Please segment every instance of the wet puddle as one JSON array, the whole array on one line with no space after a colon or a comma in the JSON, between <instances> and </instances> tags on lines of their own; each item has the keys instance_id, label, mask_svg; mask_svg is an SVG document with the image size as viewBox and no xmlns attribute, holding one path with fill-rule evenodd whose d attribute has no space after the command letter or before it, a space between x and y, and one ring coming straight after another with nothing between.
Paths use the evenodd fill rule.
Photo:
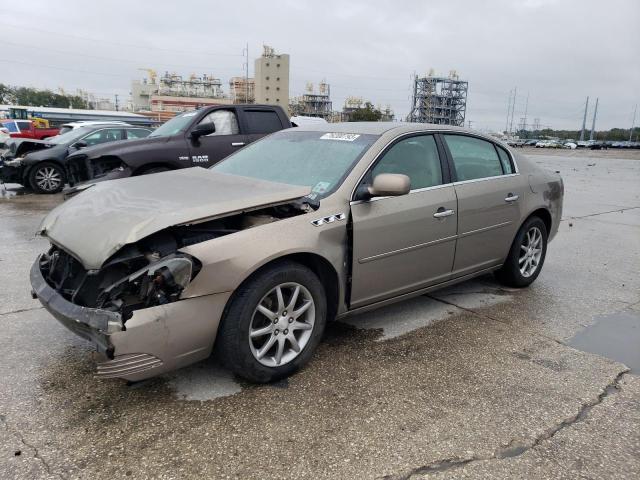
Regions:
<instances>
[{"instance_id":1,"label":"wet puddle","mask_svg":"<svg viewBox=\"0 0 640 480\"><path fill-rule=\"evenodd\" d=\"M598 316L595 323L581 331L568 341L568 345L580 350L600 355L622 363L629 367L634 375L640 374L640 314L628 311L613 314Z\"/></svg>"}]
</instances>

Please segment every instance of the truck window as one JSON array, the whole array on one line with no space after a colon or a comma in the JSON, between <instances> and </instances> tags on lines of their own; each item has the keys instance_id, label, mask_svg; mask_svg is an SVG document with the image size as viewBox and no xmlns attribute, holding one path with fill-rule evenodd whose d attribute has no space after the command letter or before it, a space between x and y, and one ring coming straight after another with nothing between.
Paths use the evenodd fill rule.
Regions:
<instances>
[{"instance_id":1,"label":"truck window","mask_svg":"<svg viewBox=\"0 0 640 480\"><path fill-rule=\"evenodd\" d=\"M235 135L239 134L239 129L237 119L235 113L230 110L215 110L203 118L198 124L213 123L215 127L215 132L208 136L231 135Z\"/></svg>"},{"instance_id":2,"label":"truck window","mask_svg":"<svg viewBox=\"0 0 640 480\"><path fill-rule=\"evenodd\" d=\"M30 131L31 129L31 122L29 121L17 121L16 123L21 131Z\"/></svg>"},{"instance_id":3,"label":"truck window","mask_svg":"<svg viewBox=\"0 0 640 480\"><path fill-rule=\"evenodd\" d=\"M278 114L274 111L247 110L246 114L248 130L248 134L261 134L270 133L281 130L283 127Z\"/></svg>"},{"instance_id":4,"label":"truck window","mask_svg":"<svg viewBox=\"0 0 640 480\"><path fill-rule=\"evenodd\" d=\"M16 133L19 131L14 121L9 121L7 122L3 122L2 125L3 127L8 129L10 133Z\"/></svg>"}]
</instances>

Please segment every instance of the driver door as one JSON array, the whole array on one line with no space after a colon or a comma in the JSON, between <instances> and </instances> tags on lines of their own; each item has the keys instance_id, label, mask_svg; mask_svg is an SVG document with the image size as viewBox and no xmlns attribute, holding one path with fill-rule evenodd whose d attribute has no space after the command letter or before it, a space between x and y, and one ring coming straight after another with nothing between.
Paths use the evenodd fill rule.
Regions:
<instances>
[{"instance_id":1,"label":"driver door","mask_svg":"<svg viewBox=\"0 0 640 480\"><path fill-rule=\"evenodd\" d=\"M209 135L189 139L189 147L191 159L191 166L200 166L206 168L215 164L238 149L245 145L246 141L245 135L241 134L236 109L234 108L215 110L206 115L198 124L213 123L215 127L215 131Z\"/></svg>"},{"instance_id":2,"label":"driver door","mask_svg":"<svg viewBox=\"0 0 640 480\"><path fill-rule=\"evenodd\" d=\"M389 148L365 176L363 181L370 185L375 175L382 173L395 173L408 175L412 184L410 194L396 197L379 197L364 201L352 202L353 238L351 308L356 308L448 280L451 274L454 260L457 229L457 200L455 191L433 135L425 134L401 138Z\"/></svg>"}]
</instances>

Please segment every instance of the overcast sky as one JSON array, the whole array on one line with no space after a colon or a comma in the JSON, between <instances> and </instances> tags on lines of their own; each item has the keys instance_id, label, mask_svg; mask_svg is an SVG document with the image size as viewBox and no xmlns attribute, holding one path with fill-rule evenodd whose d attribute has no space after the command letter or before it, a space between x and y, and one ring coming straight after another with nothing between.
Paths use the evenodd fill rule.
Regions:
<instances>
[{"instance_id":1,"label":"overcast sky","mask_svg":"<svg viewBox=\"0 0 640 480\"><path fill-rule=\"evenodd\" d=\"M145 75L139 68L174 71L183 75L209 73L221 78L226 93L230 76L243 75L243 48L249 44L250 72L253 76L253 61L266 43L291 56L291 96L302 94L307 82L328 81L335 110L340 110L347 95L361 96L383 106L390 104L399 119L409 110L412 73L424 74L432 68L445 77L452 68L469 83L467 118L474 128L504 130L509 92L517 86L515 122L524 114L527 92L529 124L537 117L542 125L557 128L580 128L586 95L590 95L589 126L594 99L600 97L597 128L630 127L634 105L640 102L640 0L633 0L375 1L194 1L117 1L31 0L27 3L0 0L0 83L66 90L85 89L103 97L129 97L131 80Z\"/></svg>"}]
</instances>

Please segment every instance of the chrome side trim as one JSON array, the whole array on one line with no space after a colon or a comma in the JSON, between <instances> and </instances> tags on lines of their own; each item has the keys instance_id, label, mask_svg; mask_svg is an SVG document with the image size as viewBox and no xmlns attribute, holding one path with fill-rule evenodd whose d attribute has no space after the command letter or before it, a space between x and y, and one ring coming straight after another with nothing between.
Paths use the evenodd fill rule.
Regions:
<instances>
[{"instance_id":1,"label":"chrome side trim","mask_svg":"<svg viewBox=\"0 0 640 480\"><path fill-rule=\"evenodd\" d=\"M454 240L459 236L455 235L454 236L446 237L428 242L411 246L396 250L379 254L372 256L363 258L358 260L358 263L362 264L403 253L419 249Z\"/></svg>"},{"instance_id":2,"label":"chrome side trim","mask_svg":"<svg viewBox=\"0 0 640 480\"><path fill-rule=\"evenodd\" d=\"M346 214L341 212L318 219L311 221L312 224L317 227L321 226L325 224L346 219Z\"/></svg>"},{"instance_id":3,"label":"chrome side trim","mask_svg":"<svg viewBox=\"0 0 640 480\"><path fill-rule=\"evenodd\" d=\"M458 235L460 238L468 236L479 233L485 232L494 229L500 228L509 225L513 223L512 221L508 221L502 223L470 231L462 233Z\"/></svg>"},{"instance_id":4,"label":"chrome side trim","mask_svg":"<svg viewBox=\"0 0 640 480\"><path fill-rule=\"evenodd\" d=\"M475 179L460 181L453 182L454 186L467 184L472 183L485 181L498 179L505 178L520 176L520 173L515 173L513 174L503 175L488 177L486 177Z\"/></svg>"}]
</instances>

